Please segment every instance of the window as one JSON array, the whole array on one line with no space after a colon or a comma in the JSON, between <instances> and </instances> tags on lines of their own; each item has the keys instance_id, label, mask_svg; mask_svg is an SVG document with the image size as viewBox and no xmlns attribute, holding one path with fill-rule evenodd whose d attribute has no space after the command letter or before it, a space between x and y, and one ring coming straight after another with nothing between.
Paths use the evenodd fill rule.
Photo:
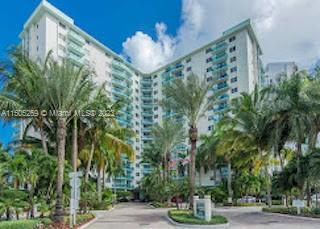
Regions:
<instances>
[{"instance_id":1,"label":"window","mask_svg":"<svg viewBox=\"0 0 320 229\"><path fill-rule=\"evenodd\" d=\"M154 91L154 95L155 95L159 92L157 91L158 90Z\"/></svg>"},{"instance_id":2,"label":"window","mask_svg":"<svg viewBox=\"0 0 320 229\"><path fill-rule=\"evenodd\" d=\"M235 78L231 78L231 83L237 82L237 77L233 77Z\"/></svg>"},{"instance_id":3,"label":"window","mask_svg":"<svg viewBox=\"0 0 320 229\"><path fill-rule=\"evenodd\" d=\"M157 77L157 75L155 75L154 74L153 79L156 79Z\"/></svg>"},{"instance_id":4,"label":"window","mask_svg":"<svg viewBox=\"0 0 320 229\"><path fill-rule=\"evenodd\" d=\"M213 126L211 125L212 126L208 126L208 130L211 131Z\"/></svg>"},{"instance_id":5,"label":"window","mask_svg":"<svg viewBox=\"0 0 320 229\"><path fill-rule=\"evenodd\" d=\"M235 66L236 67L232 67L230 70L231 74L232 73L237 71L237 67Z\"/></svg>"},{"instance_id":6,"label":"window","mask_svg":"<svg viewBox=\"0 0 320 229\"><path fill-rule=\"evenodd\" d=\"M236 40L236 38L237 37L233 36L229 38L229 42L232 42Z\"/></svg>"},{"instance_id":7,"label":"window","mask_svg":"<svg viewBox=\"0 0 320 229\"><path fill-rule=\"evenodd\" d=\"M191 62L191 58L187 58L189 59L186 59L186 63L187 63Z\"/></svg>"},{"instance_id":8,"label":"window","mask_svg":"<svg viewBox=\"0 0 320 229\"><path fill-rule=\"evenodd\" d=\"M140 166L141 165L137 163L136 166L136 168L139 168Z\"/></svg>"},{"instance_id":9,"label":"window","mask_svg":"<svg viewBox=\"0 0 320 229\"><path fill-rule=\"evenodd\" d=\"M154 115L154 117L156 120L159 116L158 115Z\"/></svg>"},{"instance_id":10,"label":"window","mask_svg":"<svg viewBox=\"0 0 320 229\"><path fill-rule=\"evenodd\" d=\"M158 106L154 107L155 112L157 109L158 111Z\"/></svg>"},{"instance_id":11,"label":"window","mask_svg":"<svg viewBox=\"0 0 320 229\"><path fill-rule=\"evenodd\" d=\"M153 85L153 86L157 86L158 84L156 81Z\"/></svg>"},{"instance_id":12,"label":"window","mask_svg":"<svg viewBox=\"0 0 320 229\"><path fill-rule=\"evenodd\" d=\"M230 63L235 62L236 61L236 57L235 56L230 58Z\"/></svg>"},{"instance_id":13,"label":"window","mask_svg":"<svg viewBox=\"0 0 320 229\"><path fill-rule=\"evenodd\" d=\"M136 155L136 159L140 159L140 155ZM138 165L139 165L139 164L138 163Z\"/></svg>"},{"instance_id":14,"label":"window","mask_svg":"<svg viewBox=\"0 0 320 229\"><path fill-rule=\"evenodd\" d=\"M135 122L136 125L139 126L139 122Z\"/></svg>"},{"instance_id":15,"label":"window","mask_svg":"<svg viewBox=\"0 0 320 229\"><path fill-rule=\"evenodd\" d=\"M137 105L134 107L137 109L139 109L139 106Z\"/></svg>"},{"instance_id":16,"label":"window","mask_svg":"<svg viewBox=\"0 0 320 229\"><path fill-rule=\"evenodd\" d=\"M138 152L140 149L138 146L134 148L137 150Z\"/></svg>"},{"instance_id":17,"label":"window","mask_svg":"<svg viewBox=\"0 0 320 229\"><path fill-rule=\"evenodd\" d=\"M66 29L66 26L60 22L59 21L59 26L64 29Z\"/></svg>"},{"instance_id":18,"label":"window","mask_svg":"<svg viewBox=\"0 0 320 229\"><path fill-rule=\"evenodd\" d=\"M138 93L139 93L139 90L137 89L134 90Z\"/></svg>"},{"instance_id":19,"label":"window","mask_svg":"<svg viewBox=\"0 0 320 229\"><path fill-rule=\"evenodd\" d=\"M139 177L140 175L139 171L138 173L137 171L136 176Z\"/></svg>"},{"instance_id":20,"label":"window","mask_svg":"<svg viewBox=\"0 0 320 229\"><path fill-rule=\"evenodd\" d=\"M212 67L210 67L206 69L206 72L208 72L212 71Z\"/></svg>"},{"instance_id":21,"label":"window","mask_svg":"<svg viewBox=\"0 0 320 229\"><path fill-rule=\"evenodd\" d=\"M192 67L187 67L186 71L188 72L192 70Z\"/></svg>"},{"instance_id":22,"label":"window","mask_svg":"<svg viewBox=\"0 0 320 229\"><path fill-rule=\"evenodd\" d=\"M231 89L231 93L235 93L238 92L238 88L236 87Z\"/></svg>"},{"instance_id":23,"label":"window","mask_svg":"<svg viewBox=\"0 0 320 229\"><path fill-rule=\"evenodd\" d=\"M236 46L234 46L230 48L229 51L230 53L236 51Z\"/></svg>"},{"instance_id":24,"label":"window","mask_svg":"<svg viewBox=\"0 0 320 229\"><path fill-rule=\"evenodd\" d=\"M211 76L207 78L207 82L208 82L212 81L212 77Z\"/></svg>"},{"instance_id":25,"label":"window","mask_svg":"<svg viewBox=\"0 0 320 229\"><path fill-rule=\"evenodd\" d=\"M139 98L137 97L134 98L136 99L134 100L139 101Z\"/></svg>"},{"instance_id":26,"label":"window","mask_svg":"<svg viewBox=\"0 0 320 229\"><path fill-rule=\"evenodd\" d=\"M212 57L210 57L206 59L206 63L208 63L212 61Z\"/></svg>"},{"instance_id":27,"label":"window","mask_svg":"<svg viewBox=\"0 0 320 229\"><path fill-rule=\"evenodd\" d=\"M212 51L212 50L213 49L209 48L207 49L206 49L205 53L208 53Z\"/></svg>"},{"instance_id":28,"label":"window","mask_svg":"<svg viewBox=\"0 0 320 229\"><path fill-rule=\"evenodd\" d=\"M39 40L39 36L37 35L36 39Z\"/></svg>"},{"instance_id":29,"label":"window","mask_svg":"<svg viewBox=\"0 0 320 229\"><path fill-rule=\"evenodd\" d=\"M138 130L134 131L138 134L139 134L139 131ZM138 149L137 148L137 150L138 150Z\"/></svg>"},{"instance_id":30,"label":"window","mask_svg":"<svg viewBox=\"0 0 320 229\"><path fill-rule=\"evenodd\" d=\"M39 51L39 46L38 47L37 45L36 50Z\"/></svg>"},{"instance_id":31,"label":"window","mask_svg":"<svg viewBox=\"0 0 320 229\"><path fill-rule=\"evenodd\" d=\"M137 113L134 115L137 117L139 117L139 114Z\"/></svg>"},{"instance_id":32,"label":"window","mask_svg":"<svg viewBox=\"0 0 320 229\"><path fill-rule=\"evenodd\" d=\"M38 23L36 26L37 30L39 27Z\"/></svg>"}]
</instances>

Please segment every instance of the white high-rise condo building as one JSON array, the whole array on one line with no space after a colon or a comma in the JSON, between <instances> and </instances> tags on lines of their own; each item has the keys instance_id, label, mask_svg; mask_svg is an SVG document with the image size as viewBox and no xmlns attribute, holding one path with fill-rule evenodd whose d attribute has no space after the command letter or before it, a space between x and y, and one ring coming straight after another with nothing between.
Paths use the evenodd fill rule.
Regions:
<instances>
[{"instance_id":1,"label":"white high-rise condo building","mask_svg":"<svg viewBox=\"0 0 320 229\"><path fill-rule=\"evenodd\" d=\"M266 86L276 84L280 82L281 80L290 78L292 74L298 70L298 68L295 62L272 62L274 63L269 63L266 65L265 72L263 78L263 85Z\"/></svg>"},{"instance_id":2,"label":"white high-rise condo building","mask_svg":"<svg viewBox=\"0 0 320 229\"><path fill-rule=\"evenodd\" d=\"M137 133L137 137L129 141L135 150L137 160L130 162L124 156L124 175L119 177L113 177L108 184L115 188L124 189L132 189L138 186L142 176L150 171L149 165L141 163L141 154L145 145L152 141L151 134L151 128L154 123L158 123L165 118L172 117L183 123L183 118L163 110L157 102L163 99L162 91L164 86L178 78L183 78L192 72L205 79L209 82L214 78L220 81L212 89L213 91L228 89L226 93L220 97L220 102L208 112L206 116L199 123L199 134L207 134L228 106L228 101L243 92L251 92L260 81L261 63L259 57L262 53L249 19L223 32L222 36L200 48L150 73L144 73L139 70L84 31L75 25L74 20L66 15L46 1L42 1L24 25L23 30L20 35L25 52L33 59L44 59L49 50L53 50L53 57L59 59L68 58L73 61L75 65L87 65L95 70L96 75L94 80L101 83L106 81L106 89L110 97L114 100L121 98L126 98L128 102L117 119L121 125L131 128ZM213 185L211 174L204 174L201 184L206 185ZM187 142L185 147L189 146Z\"/></svg>"}]
</instances>

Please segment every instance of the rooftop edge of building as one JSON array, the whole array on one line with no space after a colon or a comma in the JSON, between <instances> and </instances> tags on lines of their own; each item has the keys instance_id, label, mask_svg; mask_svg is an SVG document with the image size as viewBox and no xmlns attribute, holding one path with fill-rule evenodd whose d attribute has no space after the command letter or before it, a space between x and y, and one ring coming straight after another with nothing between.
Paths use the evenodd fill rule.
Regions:
<instances>
[{"instance_id":1,"label":"rooftop edge of building","mask_svg":"<svg viewBox=\"0 0 320 229\"><path fill-rule=\"evenodd\" d=\"M232 27L226 30L222 34L222 36L208 43L203 45L187 54L181 56L176 58L168 63L150 72L144 72L136 67L126 59L115 52L78 27L75 24L73 19L65 14L46 0L42 0L27 20L23 27L23 31L19 35L20 38L22 38L23 32L35 21L39 18L45 13L49 13L51 16L55 17L63 22L80 34L92 42L104 51L115 58L119 60L128 67L132 70L137 72L143 76L148 76L156 73L166 68L171 65L176 63L186 58L211 46L215 43L220 41L233 34L241 31L247 28L251 38L256 41L258 47L259 55L262 55L262 51L260 47L259 43L252 26L250 19L247 19Z\"/></svg>"}]
</instances>

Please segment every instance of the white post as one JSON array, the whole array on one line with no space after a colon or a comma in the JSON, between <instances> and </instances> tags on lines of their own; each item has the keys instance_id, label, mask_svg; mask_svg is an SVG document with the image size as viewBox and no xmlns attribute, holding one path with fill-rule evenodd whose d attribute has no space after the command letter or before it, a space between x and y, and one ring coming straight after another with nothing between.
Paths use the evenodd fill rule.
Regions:
<instances>
[{"instance_id":1,"label":"white post","mask_svg":"<svg viewBox=\"0 0 320 229\"><path fill-rule=\"evenodd\" d=\"M210 195L206 195L204 196L205 210L205 219L207 222L211 221L212 212L211 205L211 197Z\"/></svg>"}]
</instances>

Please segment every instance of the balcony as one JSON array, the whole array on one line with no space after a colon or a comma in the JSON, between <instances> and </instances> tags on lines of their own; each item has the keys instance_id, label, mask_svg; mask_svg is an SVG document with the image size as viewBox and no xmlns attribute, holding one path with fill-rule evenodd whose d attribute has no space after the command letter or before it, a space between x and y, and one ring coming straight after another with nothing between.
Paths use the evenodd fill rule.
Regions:
<instances>
[{"instance_id":1,"label":"balcony","mask_svg":"<svg viewBox=\"0 0 320 229\"><path fill-rule=\"evenodd\" d=\"M122 88L127 88L131 86L129 85L127 85L129 84L125 81L114 78L115 79L111 79L113 80L111 81L114 86Z\"/></svg>"},{"instance_id":2,"label":"balcony","mask_svg":"<svg viewBox=\"0 0 320 229\"><path fill-rule=\"evenodd\" d=\"M216 45L216 46L212 48L212 53L218 53L222 51L226 50L227 47L227 43L225 42L223 42Z\"/></svg>"},{"instance_id":3,"label":"balcony","mask_svg":"<svg viewBox=\"0 0 320 229\"><path fill-rule=\"evenodd\" d=\"M67 58L73 63L78 66L81 66L83 63L83 59L80 57L72 53L68 53Z\"/></svg>"},{"instance_id":4,"label":"balcony","mask_svg":"<svg viewBox=\"0 0 320 229\"><path fill-rule=\"evenodd\" d=\"M145 141L151 141L154 139L150 136L142 136L142 140Z\"/></svg>"},{"instance_id":5,"label":"balcony","mask_svg":"<svg viewBox=\"0 0 320 229\"><path fill-rule=\"evenodd\" d=\"M142 112L142 116L147 117L152 117L153 116L153 112L152 111L150 112Z\"/></svg>"},{"instance_id":6,"label":"balcony","mask_svg":"<svg viewBox=\"0 0 320 229\"><path fill-rule=\"evenodd\" d=\"M223 55L219 55L214 57L212 57L212 61L215 65L216 64L223 62L227 60L227 54L224 53Z\"/></svg>"},{"instance_id":7,"label":"balcony","mask_svg":"<svg viewBox=\"0 0 320 229\"><path fill-rule=\"evenodd\" d=\"M81 57L83 57L85 54L83 50L80 46L77 45L72 42L69 42L67 47L68 51L69 51Z\"/></svg>"},{"instance_id":8,"label":"balcony","mask_svg":"<svg viewBox=\"0 0 320 229\"><path fill-rule=\"evenodd\" d=\"M152 120L142 119L142 124L147 125L153 125L153 121Z\"/></svg>"},{"instance_id":9,"label":"balcony","mask_svg":"<svg viewBox=\"0 0 320 229\"><path fill-rule=\"evenodd\" d=\"M219 64L221 65L216 65L216 66L213 70L212 72L213 74L220 73L227 70L228 66L227 64Z\"/></svg>"},{"instance_id":10,"label":"balcony","mask_svg":"<svg viewBox=\"0 0 320 229\"><path fill-rule=\"evenodd\" d=\"M152 103L146 104L145 103L141 105L142 108L147 109L152 109L153 108L153 104Z\"/></svg>"},{"instance_id":11,"label":"balcony","mask_svg":"<svg viewBox=\"0 0 320 229\"><path fill-rule=\"evenodd\" d=\"M68 39L78 44L78 45L83 46L85 44L85 40L82 36L71 30L70 29L67 35Z\"/></svg>"}]
</instances>

